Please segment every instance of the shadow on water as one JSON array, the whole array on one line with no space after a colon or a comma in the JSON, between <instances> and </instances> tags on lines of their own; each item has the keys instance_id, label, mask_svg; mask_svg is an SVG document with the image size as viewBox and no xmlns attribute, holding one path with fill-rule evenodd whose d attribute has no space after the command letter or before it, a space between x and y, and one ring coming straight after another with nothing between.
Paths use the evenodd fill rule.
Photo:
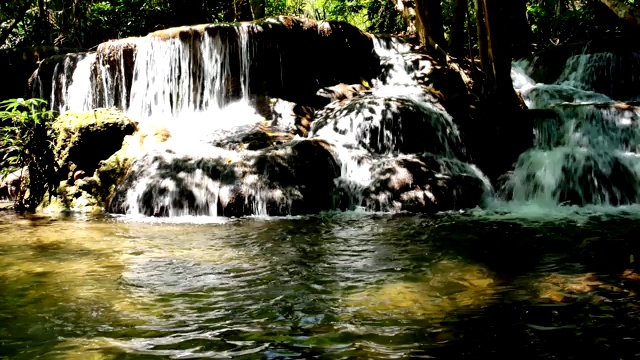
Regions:
<instances>
[{"instance_id":1,"label":"shadow on water","mask_svg":"<svg viewBox=\"0 0 640 360\"><path fill-rule=\"evenodd\" d=\"M467 262L484 264L499 284L499 289L483 307L470 316L455 317L442 322L452 334L437 346L428 350L429 354L438 358L469 358L480 359L501 356L523 359L578 359L592 357L607 359L624 359L637 357L640 345L636 335L640 327L640 304L636 296L640 283L632 277L635 266L633 254L638 254L637 234L638 228L633 219L623 216L609 216L596 215L577 220L543 221L468 219L464 221L456 220L440 224L431 231L431 237L437 240L444 251L452 251Z\"/></svg>"},{"instance_id":2,"label":"shadow on water","mask_svg":"<svg viewBox=\"0 0 640 360\"><path fill-rule=\"evenodd\" d=\"M111 359L177 358L425 358L582 358L591 354L604 359L633 357L638 351L638 282L620 275L628 268L637 228L633 218L622 216L597 216L540 221L460 214L447 214L435 216L342 213L303 217L230 220L220 224L135 223L122 218L23 219L0 215L0 318L0 354L14 358L64 358L90 356Z\"/></svg>"}]
</instances>

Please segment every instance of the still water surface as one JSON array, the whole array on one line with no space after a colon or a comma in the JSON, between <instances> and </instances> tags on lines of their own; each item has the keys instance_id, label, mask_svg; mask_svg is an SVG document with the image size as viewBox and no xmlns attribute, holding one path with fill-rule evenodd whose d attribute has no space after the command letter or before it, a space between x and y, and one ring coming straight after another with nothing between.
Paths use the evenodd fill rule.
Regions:
<instances>
[{"instance_id":1,"label":"still water surface","mask_svg":"<svg viewBox=\"0 0 640 360\"><path fill-rule=\"evenodd\" d=\"M636 293L640 284L628 270L635 262L632 249L640 234L640 216L636 212L550 217L533 217L494 212L444 214L435 216L345 213L292 218L246 219L191 223L144 221L108 216L20 216L8 211L0 211L0 359L103 359L226 358L249 359L292 358L360 359L372 358L509 359L627 359L640 355L640 302Z\"/></svg>"}]
</instances>

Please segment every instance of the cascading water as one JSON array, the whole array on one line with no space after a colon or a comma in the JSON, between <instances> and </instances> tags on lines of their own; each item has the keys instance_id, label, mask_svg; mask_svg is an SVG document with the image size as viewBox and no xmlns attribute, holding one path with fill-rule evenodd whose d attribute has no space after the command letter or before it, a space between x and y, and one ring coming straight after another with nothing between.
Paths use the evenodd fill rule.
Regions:
<instances>
[{"instance_id":1,"label":"cascading water","mask_svg":"<svg viewBox=\"0 0 640 360\"><path fill-rule=\"evenodd\" d=\"M455 195L459 179L464 178L474 184L477 196L466 194L473 201L491 191L490 182L482 172L473 165L465 162L467 158L459 131L452 118L429 91L423 81L431 70L431 62L420 54L413 51L410 46L394 38L384 39L373 37L374 49L380 59L381 67L386 70L372 82L373 87L369 94L330 105L323 109L312 127L312 136L327 139L334 144L341 167L341 176L337 181L342 192L341 207L385 211L394 211L412 208L416 203L422 206L430 203L447 202L447 208L464 207L464 197ZM447 192L444 187L455 194L443 201L441 194Z\"/></svg>"},{"instance_id":2,"label":"cascading water","mask_svg":"<svg viewBox=\"0 0 640 360\"><path fill-rule=\"evenodd\" d=\"M171 134L171 140L139 159L131 171L139 173L137 182L128 189L122 206L130 214L160 215L169 216L198 215L217 216L219 207L218 201L219 193L227 191L223 183L212 174L219 173L220 164L242 161L238 155L231 151L221 149L215 146L222 139L233 135L235 130L251 127L263 120L250 105L249 77L252 43L251 34L254 25L222 26L211 29L196 27L190 29L192 35L186 39L179 36L169 36L163 32L152 33L138 47L131 91L131 100L128 114L134 118L163 124ZM253 187L244 181L244 193L250 194L253 213L267 215L264 196L259 186Z\"/></svg>"},{"instance_id":3,"label":"cascading water","mask_svg":"<svg viewBox=\"0 0 640 360\"><path fill-rule=\"evenodd\" d=\"M616 86L629 87L616 81L616 69L621 61L625 68L640 68L640 53L630 54L622 57L609 53L575 55L569 58L561 74L554 84L536 84L527 74L527 62L515 63L512 72L514 87L521 92L527 106L540 114L534 124L535 136L534 147L521 155L514 170L504 185L503 195L511 200L551 204L585 204L614 205L637 203L640 199L640 108L622 101L633 99L634 94L628 90L622 91ZM605 90L610 96L594 91L594 87ZM627 98L620 98L621 94L626 94Z\"/></svg>"},{"instance_id":4,"label":"cascading water","mask_svg":"<svg viewBox=\"0 0 640 360\"><path fill-rule=\"evenodd\" d=\"M305 24L282 18L276 22L262 24L208 25L177 28L155 32L143 38L116 40L100 45L96 54L87 55L72 68L63 62L55 72L64 75L64 90L52 89L52 99L62 110L89 110L95 107L117 107L140 123L168 129L171 138L138 155L111 202L110 210L136 215L167 216L201 215L216 216L295 214L336 208L387 211L409 210L434 211L476 206L491 189L490 181L469 160L456 125L425 80L433 68L429 59L398 40L371 38L359 31L331 34L331 25ZM300 56L294 43L316 38L318 46L340 53L354 48L366 55L364 62L380 62L384 71L370 82L374 86L350 100L333 102L318 113L310 131L311 139L297 139L274 143L269 122L254 110L271 92L313 103L314 91L331 82L358 81L358 76L347 72L330 55L312 63L320 66L329 61L332 67L304 74L282 67ZM288 43L277 45L285 30L291 37ZM247 148L254 138L259 138L256 150ZM289 31L291 26L300 26L300 32ZM347 41L340 40L340 36L355 36ZM301 85L304 91L289 90ZM282 74L264 74L276 70ZM271 35L263 36L266 27Z\"/></svg>"}]
</instances>

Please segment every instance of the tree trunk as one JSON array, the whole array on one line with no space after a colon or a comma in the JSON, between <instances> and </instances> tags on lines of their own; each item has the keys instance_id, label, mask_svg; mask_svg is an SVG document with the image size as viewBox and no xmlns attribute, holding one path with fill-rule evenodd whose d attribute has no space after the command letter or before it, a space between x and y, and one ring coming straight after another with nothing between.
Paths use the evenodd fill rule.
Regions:
<instances>
[{"instance_id":1,"label":"tree trunk","mask_svg":"<svg viewBox=\"0 0 640 360\"><path fill-rule=\"evenodd\" d=\"M626 1L622 0L601 0L602 4L603 3L610 9L620 18L628 22L633 25L637 28L640 28L640 7L636 6L629 5Z\"/></svg>"},{"instance_id":2,"label":"tree trunk","mask_svg":"<svg viewBox=\"0 0 640 360\"><path fill-rule=\"evenodd\" d=\"M417 29L422 43L426 46L444 53L443 48L446 45L444 37L443 15L440 0L417 0L416 5L417 20L418 20Z\"/></svg>"},{"instance_id":3,"label":"tree trunk","mask_svg":"<svg viewBox=\"0 0 640 360\"><path fill-rule=\"evenodd\" d=\"M254 19L261 19L265 17L266 6L265 5L265 0L251 0L250 3L251 3L251 7Z\"/></svg>"},{"instance_id":4,"label":"tree trunk","mask_svg":"<svg viewBox=\"0 0 640 360\"><path fill-rule=\"evenodd\" d=\"M468 10L468 0L455 0L453 11L453 16L448 46L449 54L458 57L464 53L465 47L465 38L464 33L466 18L466 14Z\"/></svg>"},{"instance_id":5,"label":"tree trunk","mask_svg":"<svg viewBox=\"0 0 640 360\"><path fill-rule=\"evenodd\" d=\"M481 166L490 178L494 180L509 170L517 159L520 153L530 146L532 130L528 123L523 120L522 108L518 97L513 87L510 74L511 70L511 31L509 18L511 4L503 0L476 0L477 12L478 40L482 68L484 75L481 91L482 106L485 119L481 124L476 124L480 141L483 159Z\"/></svg>"},{"instance_id":6,"label":"tree trunk","mask_svg":"<svg viewBox=\"0 0 640 360\"><path fill-rule=\"evenodd\" d=\"M532 48L533 36L531 28L527 18L527 0L509 0L509 17L510 31L508 32L511 45L512 57L519 58L527 56L532 53Z\"/></svg>"},{"instance_id":7,"label":"tree trunk","mask_svg":"<svg viewBox=\"0 0 640 360\"><path fill-rule=\"evenodd\" d=\"M481 62L486 77L484 90L487 100L495 101L497 105L513 108L514 104L519 104L512 83L510 74L512 57L510 50L510 28L508 20L510 5L501 0L475 0L478 4L478 33Z\"/></svg>"}]
</instances>

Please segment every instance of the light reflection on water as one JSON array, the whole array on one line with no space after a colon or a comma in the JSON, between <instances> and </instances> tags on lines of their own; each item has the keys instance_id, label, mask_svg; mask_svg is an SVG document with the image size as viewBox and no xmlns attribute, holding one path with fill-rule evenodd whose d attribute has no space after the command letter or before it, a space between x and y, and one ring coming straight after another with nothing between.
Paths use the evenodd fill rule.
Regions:
<instances>
[{"instance_id":1,"label":"light reflection on water","mask_svg":"<svg viewBox=\"0 0 640 360\"><path fill-rule=\"evenodd\" d=\"M418 358L482 358L516 354L518 358L579 358L585 355L625 358L638 352L638 316L637 281L620 275L629 267L629 252L633 252L637 226L628 214L540 219L531 221L493 211L433 216L369 214L323 214L309 217L200 221L196 223L139 220L120 217L48 216L22 217L0 210L0 356L29 359L36 358L220 358Z\"/></svg>"}]
</instances>

